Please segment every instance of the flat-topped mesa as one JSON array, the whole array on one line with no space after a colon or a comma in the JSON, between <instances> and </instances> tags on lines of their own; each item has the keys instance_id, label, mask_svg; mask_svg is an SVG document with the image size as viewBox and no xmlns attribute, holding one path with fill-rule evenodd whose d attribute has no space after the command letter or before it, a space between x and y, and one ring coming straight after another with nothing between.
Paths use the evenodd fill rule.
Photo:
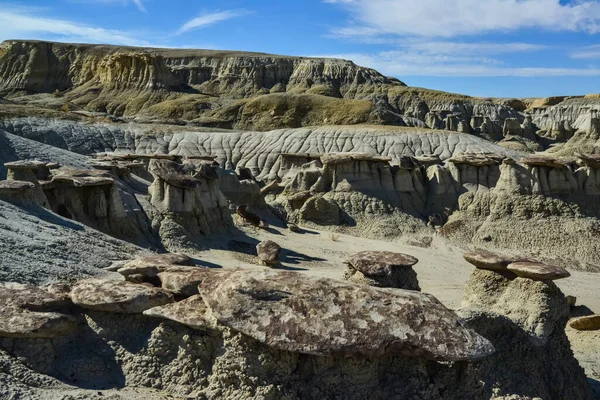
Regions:
<instances>
[{"instance_id":1,"label":"flat-topped mesa","mask_svg":"<svg viewBox=\"0 0 600 400\"><path fill-rule=\"evenodd\" d=\"M200 169L191 163L180 164L167 160L152 159L149 164L149 171L155 179L149 188L150 203L157 210L153 218L162 227L164 222L169 224L174 223L185 230L184 236L198 236L221 232L233 226L233 222L229 213L228 203L220 189L218 175L213 166L204 163Z\"/></svg>"},{"instance_id":2,"label":"flat-topped mesa","mask_svg":"<svg viewBox=\"0 0 600 400\"><path fill-rule=\"evenodd\" d=\"M300 273L264 271L234 271L209 278L201 283L200 291L212 315L222 324L276 349L315 355L330 355L378 357L384 355L394 355L439 360L473 360L490 355L494 350L488 341L474 332L463 327L458 317L432 296L413 291L382 289L342 282L325 278L313 278ZM305 311L311 310L309 317Z\"/></svg>"},{"instance_id":3,"label":"flat-topped mesa","mask_svg":"<svg viewBox=\"0 0 600 400\"><path fill-rule=\"evenodd\" d=\"M127 215L124 205L112 175L108 171L98 170L87 170L62 167L53 171L52 185L45 187L45 192L52 210L61 216L75 220L103 232L116 236L127 235L129 228L125 222Z\"/></svg>"},{"instance_id":4,"label":"flat-topped mesa","mask_svg":"<svg viewBox=\"0 0 600 400\"><path fill-rule=\"evenodd\" d=\"M500 314L509 318L528 334L533 344L537 346L543 346L554 336L564 334L563 329L569 315L569 307L563 294L553 281L570 275L563 267L551 266L525 259L521 257L505 256L484 251L464 254L465 259L477 267L473 272L465 287L461 306Z\"/></svg>"},{"instance_id":5,"label":"flat-topped mesa","mask_svg":"<svg viewBox=\"0 0 600 400\"><path fill-rule=\"evenodd\" d=\"M40 205L35 194L35 185L32 183L27 181L7 180L2 180L0 183L0 200L19 205Z\"/></svg>"},{"instance_id":6,"label":"flat-topped mesa","mask_svg":"<svg viewBox=\"0 0 600 400\"><path fill-rule=\"evenodd\" d=\"M46 165L49 163L38 161L16 161L3 164L7 170L7 179L10 180L25 181L30 182L35 186L33 194L37 203L45 208L49 208L48 200L45 195L40 181L46 181L50 179L50 168Z\"/></svg>"},{"instance_id":7,"label":"flat-topped mesa","mask_svg":"<svg viewBox=\"0 0 600 400\"><path fill-rule=\"evenodd\" d=\"M361 284L366 284L379 287L388 287L420 291L417 275L412 266L419 262L416 258L406 254L383 251L364 251L355 254L345 259L344 262L347 266L347 270L344 276L345 279L351 282Z\"/></svg>"}]
</instances>

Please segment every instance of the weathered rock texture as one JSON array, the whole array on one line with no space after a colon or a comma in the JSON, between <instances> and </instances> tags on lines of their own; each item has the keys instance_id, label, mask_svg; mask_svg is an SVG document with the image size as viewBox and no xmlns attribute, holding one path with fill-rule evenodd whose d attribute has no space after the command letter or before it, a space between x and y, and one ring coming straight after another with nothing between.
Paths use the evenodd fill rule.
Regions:
<instances>
[{"instance_id":1,"label":"weathered rock texture","mask_svg":"<svg viewBox=\"0 0 600 400\"><path fill-rule=\"evenodd\" d=\"M410 290L420 290L416 272L412 268L418 261L416 258L406 254L377 251L365 251L354 254L343 261L348 267L344 277L350 282L368 284L373 286L399 288Z\"/></svg>"},{"instance_id":2,"label":"weathered rock texture","mask_svg":"<svg viewBox=\"0 0 600 400\"><path fill-rule=\"evenodd\" d=\"M473 309L463 309L464 321L427 294L393 289L378 289L286 272L231 271L215 273L201 285L203 293L179 302L146 309L142 315L85 311L78 317L79 329L51 338L4 337L0 342L0 363L3 367L2 383L7 382L6 393L23 396L44 395L52 388L66 394L79 388L79 396L101 399L109 388L119 388L119 398L137 400L141 397L130 397L133 390L141 394L144 388L159 389L162 399L171 396L230 399L239 398L292 399L345 397L349 399L376 398L480 399L501 398L589 399L590 394L582 370L575 362L563 331L555 329L545 345L532 344L520 326L499 314ZM465 327L464 322L495 343L496 353L485 338ZM430 357L463 360L437 362ZM145 290L150 287L121 282ZM56 387L53 377L65 382ZM319 314L320 318L308 315L308 311ZM461 359L486 356L476 360Z\"/></svg>"},{"instance_id":3,"label":"weathered rock texture","mask_svg":"<svg viewBox=\"0 0 600 400\"><path fill-rule=\"evenodd\" d=\"M149 171L155 177L149 189L150 203L152 209L149 213L153 221L153 226L159 233L165 245L170 249L185 248L184 241L192 243L202 241L202 237L225 232L234 226L229 212L228 203L219 188L218 174L213 166L204 164L200 167L189 163L179 164L173 161L152 159L149 165Z\"/></svg>"}]
</instances>

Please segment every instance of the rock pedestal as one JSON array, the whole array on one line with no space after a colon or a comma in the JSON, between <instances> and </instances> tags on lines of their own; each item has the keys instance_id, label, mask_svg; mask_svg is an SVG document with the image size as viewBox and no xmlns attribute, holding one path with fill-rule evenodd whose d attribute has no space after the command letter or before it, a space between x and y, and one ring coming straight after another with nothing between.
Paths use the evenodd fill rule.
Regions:
<instances>
[{"instance_id":1,"label":"rock pedestal","mask_svg":"<svg viewBox=\"0 0 600 400\"><path fill-rule=\"evenodd\" d=\"M365 284L378 287L388 287L419 291L420 289L416 273L412 268L418 261L416 258L405 254L382 251L365 251L352 255L343 262L348 266L344 278L352 283Z\"/></svg>"}]
</instances>

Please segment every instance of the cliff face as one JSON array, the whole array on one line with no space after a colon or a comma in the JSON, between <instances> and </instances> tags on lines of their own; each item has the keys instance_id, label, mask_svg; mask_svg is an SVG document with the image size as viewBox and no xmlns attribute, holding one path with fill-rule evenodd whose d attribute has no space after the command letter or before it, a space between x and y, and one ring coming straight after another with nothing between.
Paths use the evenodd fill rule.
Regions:
<instances>
[{"instance_id":1,"label":"cliff face","mask_svg":"<svg viewBox=\"0 0 600 400\"><path fill-rule=\"evenodd\" d=\"M160 89L183 91L186 85L201 93L232 98L239 98L274 92L290 91L303 92L311 89L315 92L322 90L335 97L354 97L370 86L403 85L400 81L386 77L371 69L360 67L349 61L332 59L317 59L294 57L284 57L246 53L231 53L200 50L196 51L132 48L98 45L82 45L29 41L5 41L0 48L0 91L5 94L14 91L23 91L36 93L72 89L91 84L99 84L113 88L133 88L145 90Z\"/></svg>"},{"instance_id":2,"label":"cliff face","mask_svg":"<svg viewBox=\"0 0 600 400\"><path fill-rule=\"evenodd\" d=\"M405 126L447 130L476 135L495 141L508 141L507 148L528 151L543 149L557 143L565 143L577 133L591 133L590 121L592 111L600 109L600 99L596 97L533 99L483 99L419 88L410 88L396 78L389 78L372 69L359 66L348 60L281 56L256 53L201 50L140 48L100 45L70 44L30 41L7 41L0 44L0 95L11 101L47 109L94 112L140 122L160 122L257 131L308 126L368 124Z\"/></svg>"}]
</instances>

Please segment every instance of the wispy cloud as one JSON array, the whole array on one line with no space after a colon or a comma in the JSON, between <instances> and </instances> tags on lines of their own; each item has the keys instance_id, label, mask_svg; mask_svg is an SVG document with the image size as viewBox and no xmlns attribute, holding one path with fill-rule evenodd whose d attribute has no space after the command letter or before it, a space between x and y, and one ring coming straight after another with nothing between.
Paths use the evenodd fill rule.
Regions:
<instances>
[{"instance_id":1,"label":"wispy cloud","mask_svg":"<svg viewBox=\"0 0 600 400\"><path fill-rule=\"evenodd\" d=\"M179 29L177 33L178 35L197 29L201 28L221 22L234 18L240 17L249 14L250 12L246 10L228 10L222 11L209 13L205 13L191 20L186 23Z\"/></svg>"},{"instance_id":2,"label":"wispy cloud","mask_svg":"<svg viewBox=\"0 0 600 400\"><path fill-rule=\"evenodd\" d=\"M78 23L67 20L45 17L41 9L17 6L10 4L0 4L0 40L23 38L37 39L42 38L49 40L66 40L76 42L105 43L135 46L150 46L149 42L135 38L132 34L125 31L101 28Z\"/></svg>"},{"instance_id":3,"label":"wispy cloud","mask_svg":"<svg viewBox=\"0 0 600 400\"><path fill-rule=\"evenodd\" d=\"M143 12L147 12L147 11L144 5L142 0L133 0L133 3L137 6L139 10Z\"/></svg>"},{"instance_id":4,"label":"wispy cloud","mask_svg":"<svg viewBox=\"0 0 600 400\"><path fill-rule=\"evenodd\" d=\"M319 55L321 57L341 58L351 60L360 65L373 68L386 75L403 76L467 77L541 77L564 76L578 76L591 77L600 76L600 69L598 68L518 67L505 66L502 62L498 60L464 56L458 56L430 55L422 53L411 54L405 51L389 51L373 54L341 54Z\"/></svg>"},{"instance_id":5,"label":"wispy cloud","mask_svg":"<svg viewBox=\"0 0 600 400\"><path fill-rule=\"evenodd\" d=\"M353 19L345 26L334 29L333 33L342 36L371 35L390 35L432 37L451 37L499 32L517 31L523 29L541 29L551 31L566 31L594 33L600 32L600 0L579 0L567 3L556 0L425 0L324 0L328 3L339 3L349 11Z\"/></svg>"},{"instance_id":6,"label":"wispy cloud","mask_svg":"<svg viewBox=\"0 0 600 400\"><path fill-rule=\"evenodd\" d=\"M570 57L574 59L600 59L600 45L592 45L577 49L570 54Z\"/></svg>"},{"instance_id":7,"label":"wispy cloud","mask_svg":"<svg viewBox=\"0 0 600 400\"><path fill-rule=\"evenodd\" d=\"M94 3L113 4L118 3L124 5L133 5L139 9L142 12L146 13L147 10L144 4L144 0L69 0L77 3Z\"/></svg>"}]
</instances>

